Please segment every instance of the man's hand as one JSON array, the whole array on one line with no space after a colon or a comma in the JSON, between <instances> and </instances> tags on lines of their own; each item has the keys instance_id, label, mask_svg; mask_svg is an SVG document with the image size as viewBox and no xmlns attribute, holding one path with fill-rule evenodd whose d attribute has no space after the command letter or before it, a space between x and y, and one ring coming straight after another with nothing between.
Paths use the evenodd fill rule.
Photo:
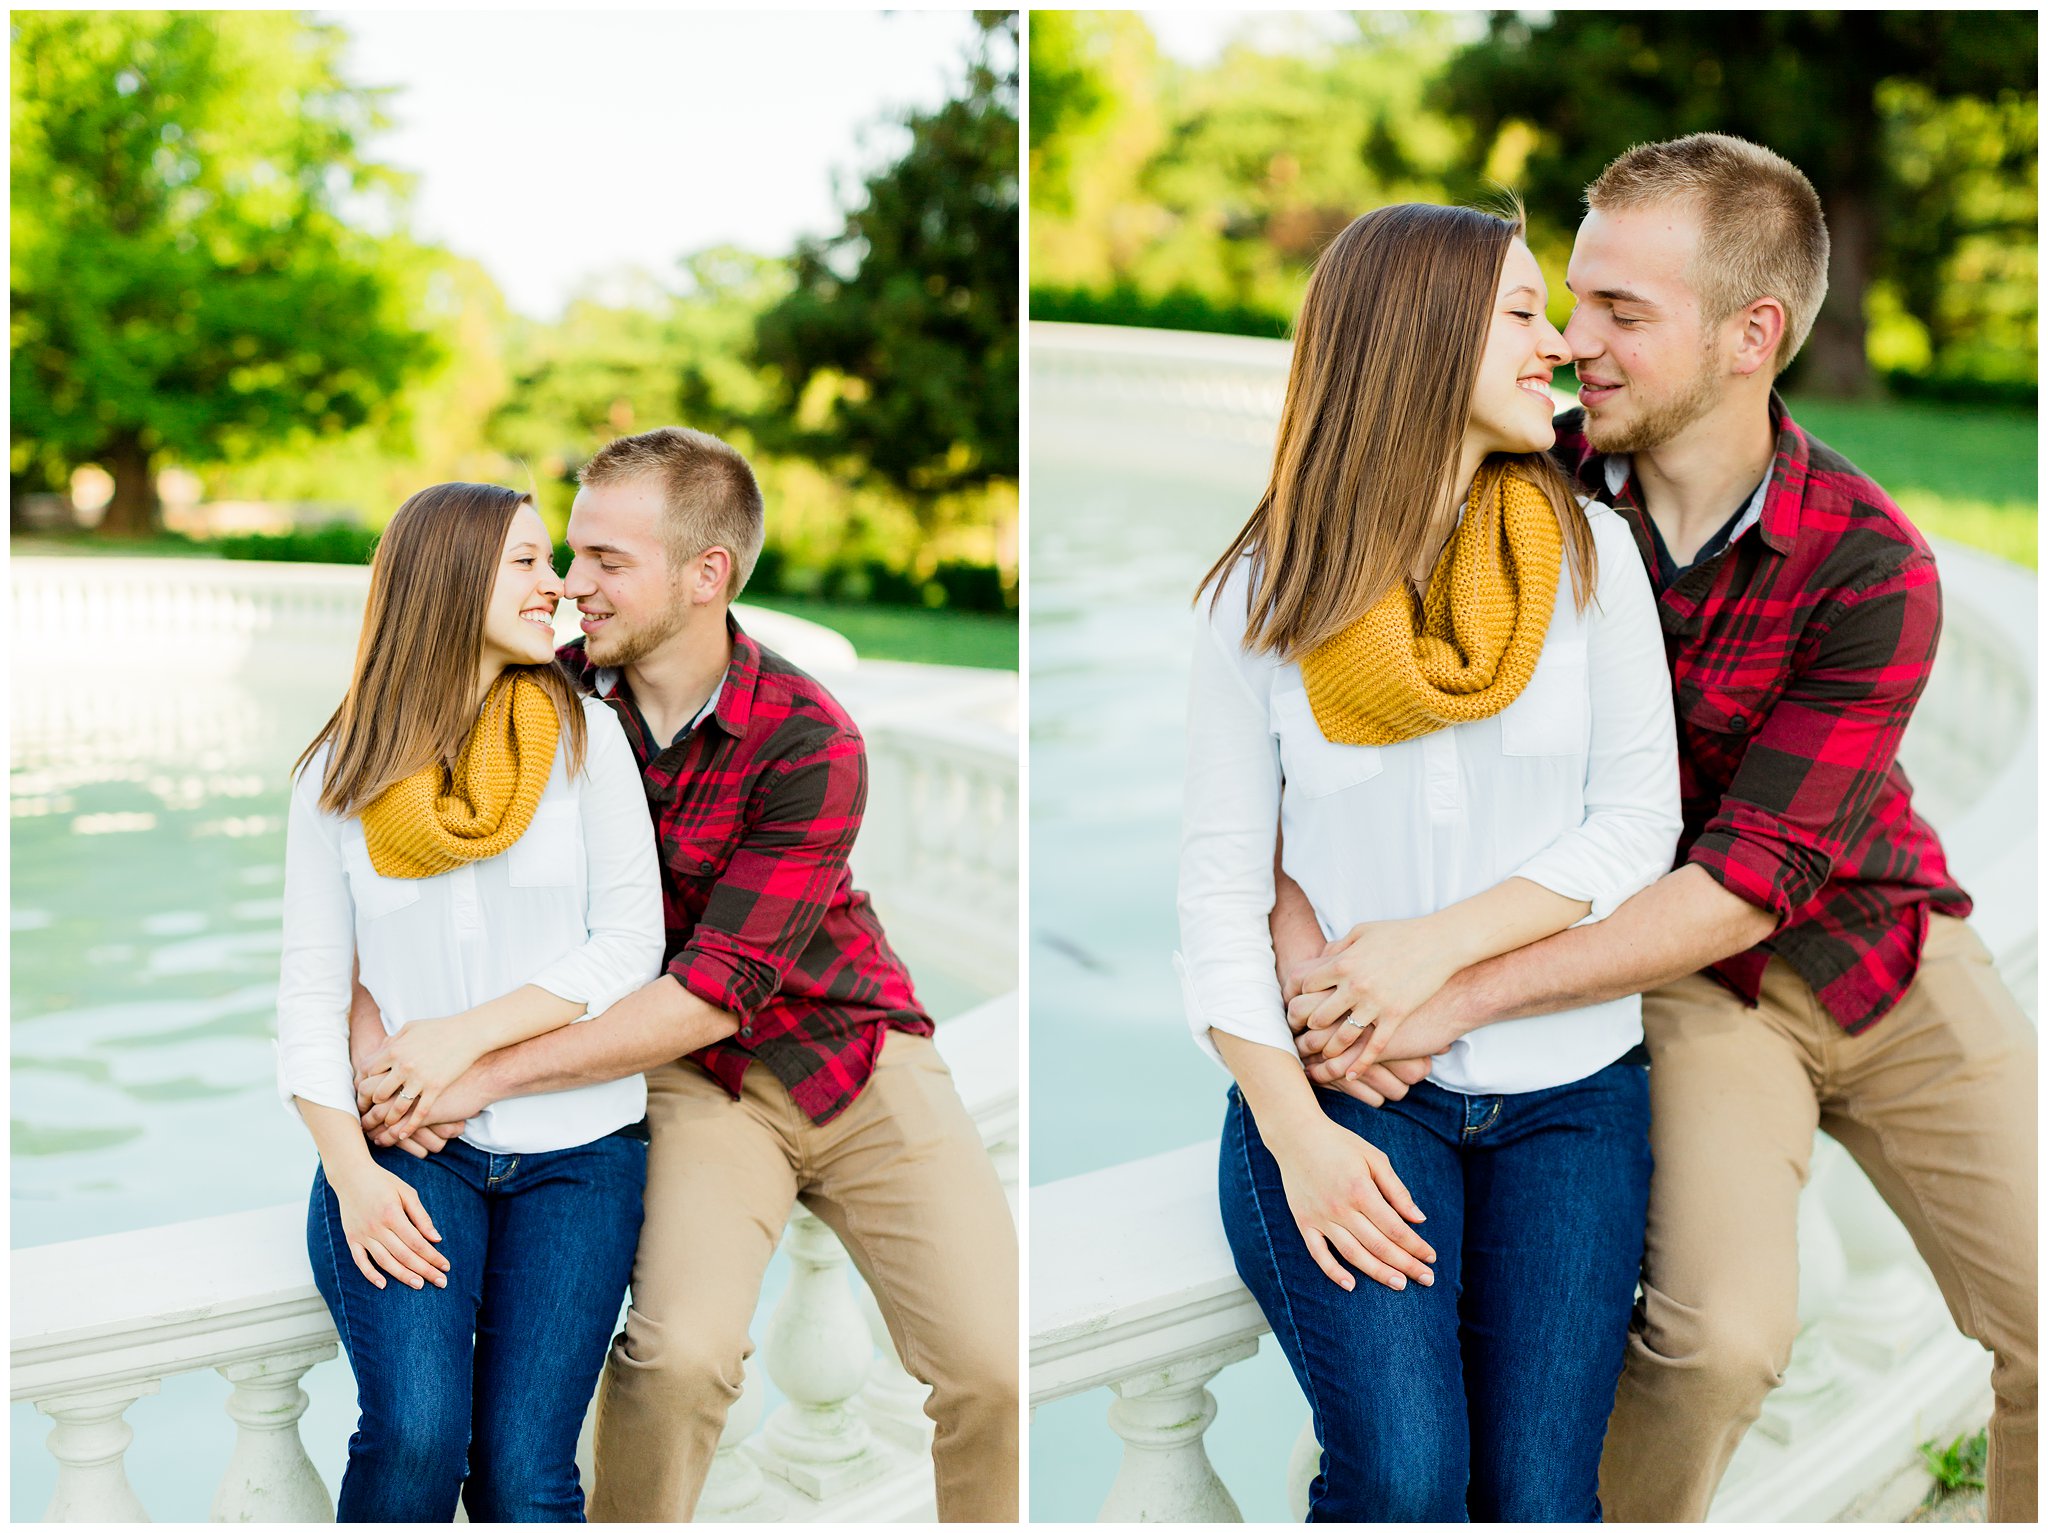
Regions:
<instances>
[{"instance_id":1,"label":"man's hand","mask_svg":"<svg viewBox=\"0 0 2048 1533\"><path fill-rule=\"evenodd\" d=\"M1404 1076L1418 1064L1426 1065L1433 1056L1442 1054L1470 1029L1443 1004L1444 992L1440 992L1404 1020L1398 1036L1402 1059L1371 1058L1369 1046L1377 1041L1373 1029L1332 1058L1323 1053L1337 1032L1334 1028L1302 1030L1296 1034L1296 1046L1312 1083L1360 1095L1349 1088L1366 1079L1378 1080L1370 1073L1376 1068L1396 1071ZM1358 1079L1346 1080L1353 1069L1359 1070ZM1290 1015L1290 1026L1297 1025Z\"/></svg>"},{"instance_id":2,"label":"man's hand","mask_svg":"<svg viewBox=\"0 0 2048 1533\"><path fill-rule=\"evenodd\" d=\"M459 1137L466 1127L465 1123L447 1123L420 1128L397 1140L396 1147L415 1158L424 1159L444 1148L447 1143Z\"/></svg>"},{"instance_id":3,"label":"man's hand","mask_svg":"<svg viewBox=\"0 0 2048 1533\"><path fill-rule=\"evenodd\" d=\"M1324 1089L1341 1092L1376 1108L1405 1098L1410 1087L1428 1076L1432 1064L1428 1058L1385 1061L1365 1066L1355 1078L1340 1075L1328 1081L1319 1078L1307 1059L1303 1061L1313 1082Z\"/></svg>"}]
</instances>

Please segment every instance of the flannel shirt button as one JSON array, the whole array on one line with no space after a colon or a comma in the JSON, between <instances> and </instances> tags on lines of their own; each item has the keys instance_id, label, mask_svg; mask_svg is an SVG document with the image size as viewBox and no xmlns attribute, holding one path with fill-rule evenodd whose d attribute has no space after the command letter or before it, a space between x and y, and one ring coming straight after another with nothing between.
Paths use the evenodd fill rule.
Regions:
<instances>
[{"instance_id":1,"label":"flannel shirt button","mask_svg":"<svg viewBox=\"0 0 2048 1533\"><path fill-rule=\"evenodd\" d=\"M1733 729L1737 732L1746 732L1748 725L1747 715L1737 713L1731 716L1730 722Z\"/></svg>"},{"instance_id":2,"label":"flannel shirt button","mask_svg":"<svg viewBox=\"0 0 2048 1533\"><path fill-rule=\"evenodd\" d=\"M739 1030L739 1035L743 1038L751 1038L753 1031L751 1025L743 1025Z\"/></svg>"}]
</instances>

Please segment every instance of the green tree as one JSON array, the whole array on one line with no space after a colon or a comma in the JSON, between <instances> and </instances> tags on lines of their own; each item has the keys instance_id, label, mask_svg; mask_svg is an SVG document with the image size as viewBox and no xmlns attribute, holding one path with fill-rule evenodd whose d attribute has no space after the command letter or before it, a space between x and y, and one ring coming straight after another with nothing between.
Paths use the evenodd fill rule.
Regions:
<instances>
[{"instance_id":1,"label":"green tree","mask_svg":"<svg viewBox=\"0 0 2048 1533\"><path fill-rule=\"evenodd\" d=\"M558 522L566 518L576 470L605 442L619 435L677 422L740 438L769 401L767 387L745 359L759 315L790 289L786 262L720 246L682 260L676 287L644 274L623 290L613 281L605 298L581 295L556 322L521 321L511 339L512 388L489 422L489 438L501 453L526 466L540 484L544 510Z\"/></svg>"},{"instance_id":2,"label":"green tree","mask_svg":"<svg viewBox=\"0 0 2048 1533\"><path fill-rule=\"evenodd\" d=\"M928 514L946 497L1015 478L1018 470L1018 225L1017 14L977 13L982 33L961 94L931 112L908 116L909 148L900 160L866 180L864 202L832 239L803 242L793 259L795 286L757 325L754 358L777 374L777 394L758 431L764 441L822 462L843 463L864 479L892 487Z\"/></svg>"},{"instance_id":3,"label":"green tree","mask_svg":"<svg viewBox=\"0 0 2048 1533\"><path fill-rule=\"evenodd\" d=\"M1113 102L1113 89L1091 47L1085 17L1072 11L1037 11L1028 16L1028 64L1031 106L1028 130L1033 208L1072 213L1071 177L1075 169L1075 144L1106 118Z\"/></svg>"},{"instance_id":4,"label":"green tree","mask_svg":"<svg viewBox=\"0 0 2048 1533\"><path fill-rule=\"evenodd\" d=\"M1628 145L1705 130L1727 131L1765 144L1805 170L1823 200L1832 239L1830 291L1800 362L1799 384L1810 392L1848 396L1868 389L1867 309L1874 285L1885 283L1934 337L1956 331L1947 290L1964 277L1952 260L1965 247L1993 236L2032 248L2037 19L2031 11L1714 12L1674 10L1621 12L1560 11L1537 23L1520 13L1495 13L1486 37L1456 57L1441 81L1436 103L1473 125L1468 192L1483 167L1519 180L1534 213L1562 216L1608 160ZM1980 128L1987 112L2009 125L1998 148L1942 143L1942 109L1964 102L1977 108L1961 120ZM1917 142L1923 160L1964 166L1978 191L2001 178L2023 185L2023 215L2012 197L1976 196L1909 160ZM2023 286L2034 284L2029 255Z\"/></svg>"},{"instance_id":5,"label":"green tree","mask_svg":"<svg viewBox=\"0 0 2048 1533\"><path fill-rule=\"evenodd\" d=\"M111 12L15 12L11 19L12 409L16 471L33 466L48 475L89 460L109 469L116 488L103 528L113 534L143 535L157 524L154 463L164 453L191 465L218 462L307 434L337 435L368 420L433 351L411 314L422 295L401 241L356 227L369 219L395 223L403 183L363 155L362 140L379 126L378 93L347 84L338 73L342 33L291 13Z\"/></svg>"}]
</instances>

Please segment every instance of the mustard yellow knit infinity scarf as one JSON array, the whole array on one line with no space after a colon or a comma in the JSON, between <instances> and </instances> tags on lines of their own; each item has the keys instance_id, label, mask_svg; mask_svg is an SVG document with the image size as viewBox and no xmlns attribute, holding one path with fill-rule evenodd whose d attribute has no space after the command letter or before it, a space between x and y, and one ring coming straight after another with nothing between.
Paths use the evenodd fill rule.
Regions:
<instances>
[{"instance_id":1,"label":"mustard yellow knit infinity scarf","mask_svg":"<svg viewBox=\"0 0 2048 1533\"><path fill-rule=\"evenodd\" d=\"M1551 620L1562 558L1562 534L1555 511L1542 489L1517 474L1503 473L1474 486L1474 497L1431 575L1419 615L1405 580L1399 582L1364 616L1302 657L1300 667L1316 721L1327 740L1348 745L1386 745L1499 713L1519 695L1533 673Z\"/></svg>"},{"instance_id":2,"label":"mustard yellow knit infinity scarf","mask_svg":"<svg viewBox=\"0 0 2048 1533\"><path fill-rule=\"evenodd\" d=\"M554 765L560 722L555 705L537 683L525 675L507 674L494 683L455 765L450 793L442 794L443 768L435 763L391 785L360 815L374 870L389 878L425 878L505 852L527 830Z\"/></svg>"}]
</instances>

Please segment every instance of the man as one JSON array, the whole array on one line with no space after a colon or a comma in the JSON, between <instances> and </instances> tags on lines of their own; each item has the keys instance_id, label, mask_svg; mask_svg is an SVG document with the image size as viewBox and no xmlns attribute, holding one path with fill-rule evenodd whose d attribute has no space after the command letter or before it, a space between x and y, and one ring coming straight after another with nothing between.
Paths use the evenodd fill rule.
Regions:
<instances>
[{"instance_id":1,"label":"man","mask_svg":"<svg viewBox=\"0 0 2048 1533\"><path fill-rule=\"evenodd\" d=\"M1591 186L1567 276L1581 408L1560 418L1556 454L1586 490L1628 517L1657 593L1676 695L1685 829L1677 869L1606 918L1465 970L1399 1029L1402 1053L1435 1053L1469 1028L1642 992L1652 1087L1653 1178L1642 1289L1603 1460L1602 1497L1610 1521L1700 1520L1736 1447L1785 1369L1797 1328L1796 1207L1817 1126L1845 1145L1908 1228L1960 1328L1994 1353L1989 1518L2033 1522L2036 1508L2036 1056L2034 1031L1996 975L1894 755L1933 659L1941 612L1935 562L1924 540L1873 482L1795 425L1771 386L1805 339L1825 292L1828 243L1819 200L1801 172L1768 150L1721 134L1702 134L1626 152ZM1282 965L1312 991L1341 982L1342 954L1306 965L1301 928L1276 908L1275 930L1293 935ZM1331 1084L1378 1058L1371 1032L1311 1075ZM1312 1060L1330 1035L1311 1028L1300 1039Z\"/></svg>"},{"instance_id":2,"label":"man","mask_svg":"<svg viewBox=\"0 0 2048 1533\"><path fill-rule=\"evenodd\" d=\"M486 1057L442 1099L437 1116L464 1117L491 1101L645 1071L648 1081L649 1175L627 1325L615 1342L599 1395L593 1521L669 1521L690 1517L742 1376L762 1276L798 1199L837 1233L873 1290L904 1365L931 1388L938 1515L945 1520L1016 1520L1018 1266L1014 1228L999 1182L931 1040L933 1027L847 863L867 796L864 748L856 727L821 685L745 635L728 612L763 546L762 498L744 457L705 433L668 427L611 442L584 467L567 534L573 560L564 588L580 609L585 637L556 656L579 687L610 702L637 752L656 829L668 933L666 972L598 1017ZM425 1136L427 1150L461 1129L457 1122Z\"/></svg>"}]
</instances>

